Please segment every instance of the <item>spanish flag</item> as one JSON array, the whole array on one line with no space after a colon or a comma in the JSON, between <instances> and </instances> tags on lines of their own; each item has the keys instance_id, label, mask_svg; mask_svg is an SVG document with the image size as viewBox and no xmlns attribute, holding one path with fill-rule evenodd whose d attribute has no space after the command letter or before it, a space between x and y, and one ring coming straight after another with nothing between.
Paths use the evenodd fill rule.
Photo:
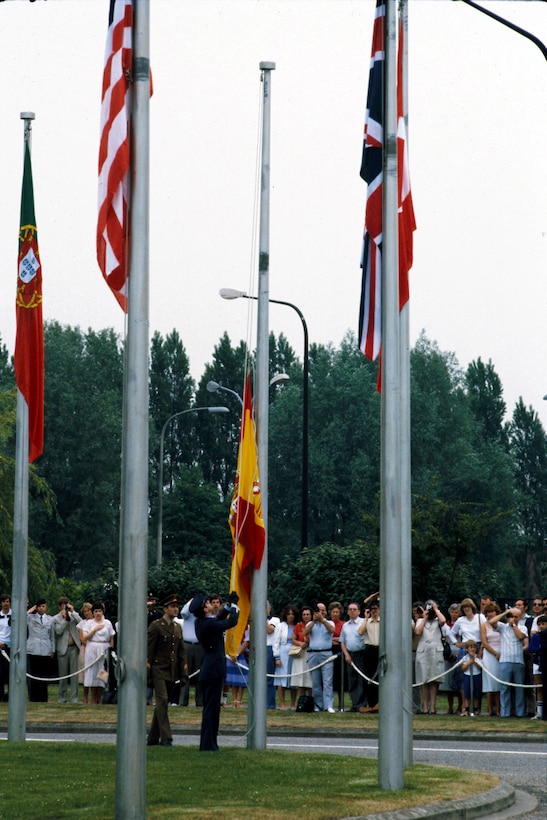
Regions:
<instances>
[{"instance_id":1,"label":"spanish flag","mask_svg":"<svg viewBox=\"0 0 547 820\"><path fill-rule=\"evenodd\" d=\"M239 596L240 617L237 626L226 633L226 653L232 656L237 656L250 615L251 588L253 571L260 568L265 546L265 531L262 513L255 430L249 373L246 379L244 396L236 478L229 516L229 524L232 535L232 560L230 589L236 591Z\"/></svg>"}]
</instances>

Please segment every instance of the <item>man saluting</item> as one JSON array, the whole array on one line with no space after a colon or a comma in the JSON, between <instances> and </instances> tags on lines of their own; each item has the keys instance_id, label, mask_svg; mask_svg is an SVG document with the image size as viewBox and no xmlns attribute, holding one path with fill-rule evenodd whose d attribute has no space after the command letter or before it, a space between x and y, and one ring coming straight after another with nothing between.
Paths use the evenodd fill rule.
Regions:
<instances>
[{"instance_id":1,"label":"man saluting","mask_svg":"<svg viewBox=\"0 0 547 820\"><path fill-rule=\"evenodd\" d=\"M156 704L147 744L152 745L173 746L172 735L168 717L168 706L175 683L179 679L184 686L187 680L187 664L181 626L173 620L179 613L179 601L177 595L169 595L162 601L163 615L160 619L153 621L148 629L147 671L150 685L155 689Z\"/></svg>"}]
</instances>

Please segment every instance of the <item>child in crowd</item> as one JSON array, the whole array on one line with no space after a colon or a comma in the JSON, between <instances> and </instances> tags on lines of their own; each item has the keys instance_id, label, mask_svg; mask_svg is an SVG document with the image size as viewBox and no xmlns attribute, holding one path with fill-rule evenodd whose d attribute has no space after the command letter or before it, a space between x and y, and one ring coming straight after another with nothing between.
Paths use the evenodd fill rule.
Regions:
<instances>
[{"instance_id":1,"label":"child in crowd","mask_svg":"<svg viewBox=\"0 0 547 820\"><path fill-rule=\"evenodd\" d=\"M537 619L537 627L538 631L532 634L529 646L529 650L533 658L533 665L534 681L539 685L537 689L536 712L536 718L547 720L547 716L544 704L545 685L543 681L544 677L547 676L547 615L540 615Z\"/></svg>"},{"instance_id":2,"label":"child in crowd","mask_svg":"<svg viewBox=\"0 0 547 820\"><path fill-rule=\"evenodd\" d=\"M470 639L465 644L467 654L463 657L462 668L464 676L464 707L462 715L465 716L470 714L471 693L471 681L473 688L473 696L472 713L476 714L480 714L480 705L482 694L482 675L481 668L477 662L477 643Z\"/></svg>"}]
</instances>

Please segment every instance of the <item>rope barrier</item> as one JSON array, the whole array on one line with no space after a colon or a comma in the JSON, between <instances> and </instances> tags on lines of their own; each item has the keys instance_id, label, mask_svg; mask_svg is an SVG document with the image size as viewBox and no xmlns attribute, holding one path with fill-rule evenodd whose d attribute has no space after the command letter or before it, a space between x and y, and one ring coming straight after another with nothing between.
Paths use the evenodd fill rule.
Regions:
<instances>
[{"instance_id":1,"label":"rope barrier","mask_svg":"<svg viewBox=\"0 0 547 820\"><path fill-rule=\"evenodd\" d=\"M107 656L107 650L105 652L88 665L74 672L67 675L56 677L50 677L46 678L34 676L28 672L26 673L26 677L33 680L44 682L53 683L58 681L65 680L80 674L95 665L99 661ZM3 649L0 652L3 657L10 663L11 659ZM117 660L114 653L112 653L114 663Z\"/></svg>"},{"instance_id":2,"label":"rope barrier","mask_svg":"<svg viewBox=\"0 0 547 820\"><path fill-rule=\"evenodd\" d=\"M26 677L34 680L51 683L69 679L85 671L107 656L108 652L106 651L91 663L75 672L64 676L45 678L34 676L27 672ZM536 689L542 684L521 684L502 680L486 669L479 659L475 659L477 664L485 674L489 675L493 680L502 685L515 688ZM452 666L438 675L428 679L422 683L412 683L412 689L435 682L450 674L464 662L463 657ZM342 659L342 655L338 653L332 655L324 661L312 667L307 667L306 671L310 673L334 661L338 658ZM277 673L267 673L267 677L278 680L302 676L303 672L281 674ZM352 660L351 666L359 675L369 683L379 686L379 681L375 678L370 678L357 667ZM247 672L250 668L235 660L234 665ZM10 664L12 658L1 648L0 653ZM189 680L199 675L200 668L188 676ZM111 656L115 665L119 662L115 652L111 652Z\"/></svg>"}]
</instances>

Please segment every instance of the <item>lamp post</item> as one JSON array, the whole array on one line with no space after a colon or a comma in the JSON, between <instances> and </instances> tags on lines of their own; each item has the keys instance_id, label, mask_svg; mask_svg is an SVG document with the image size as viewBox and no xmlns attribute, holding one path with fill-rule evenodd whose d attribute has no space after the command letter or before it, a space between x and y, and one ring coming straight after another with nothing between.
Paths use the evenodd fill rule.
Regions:
<instances>
[{"instance_id":1,"label":"lamp post","mask_svg":"<svg viewBox=\"0 0 547 820\"><path fill-rule=\"evenodd\" d=\"M287 306L294 310L298 315L302 324L304 339L303 364L303 410L302 433L302 488L301 511L301 550L308 546L308 489L309 427L309 341L307 324L304 316L299 308L292 303L285 301L268 298L268 302ZM251 296L241 291L229 288L222 288L219 292L222 298L228 300L243 298L257 301L257 297Z\"/></svg>"},{"instance_id":2,"label":"lamp post","mask_svg":"<svg viewBox=\"0 0 547 820\"><path fill-rule=\"evenodd\" d=\"M243 400L241 396L235 391L230 388L226 387L219 383L211 379L206 385L206 389L210 392L218 392L219 390L227 392L236 397L240 403L243 408Z\"/></svg>"},{"instance_id":3,"label":"lamp post","mask_svg":"<svg viewBox=\"0 0 547 820\"><path fill-rule=\"evenodd\" d=\"M225 391L236 397L243 407L243 399L237 392L211 379L206 385L206 389L210 392ZM276 384L283 383L291 379L287 373L278 373L271 378L269 384L269 388Z\"/></svg>"},{"instance_id":4,"label":"lamp post","mask_svg":"<svg viewBox=\"0 0 547 820\"><path fill-rule=\"evenodd\" d=\"M222 414L230 412L227 407L219 406L213 406L209 407L197 407L177 412L169 417L163 425L160 437L159 469L158 488L158 515L157 538L157 565L161 567L162 561L162 526L163 504L163 466L164 442L166 430L171 421L180 416L193 412L205 412Z\"/></svg>"},{"instance_id":5,"label":"lamp post","mask_svg":"<svg viewBox=\"0 0 547 820\"><path fill-rule=\"evenodd\" d=\"M547 61L547 46L533 34L525 30L508 20L483 7L472 0L462 0L465 4L490 17L503 25L520 34L535 44L540 50Z\"/></svg>"}]
</instances>

